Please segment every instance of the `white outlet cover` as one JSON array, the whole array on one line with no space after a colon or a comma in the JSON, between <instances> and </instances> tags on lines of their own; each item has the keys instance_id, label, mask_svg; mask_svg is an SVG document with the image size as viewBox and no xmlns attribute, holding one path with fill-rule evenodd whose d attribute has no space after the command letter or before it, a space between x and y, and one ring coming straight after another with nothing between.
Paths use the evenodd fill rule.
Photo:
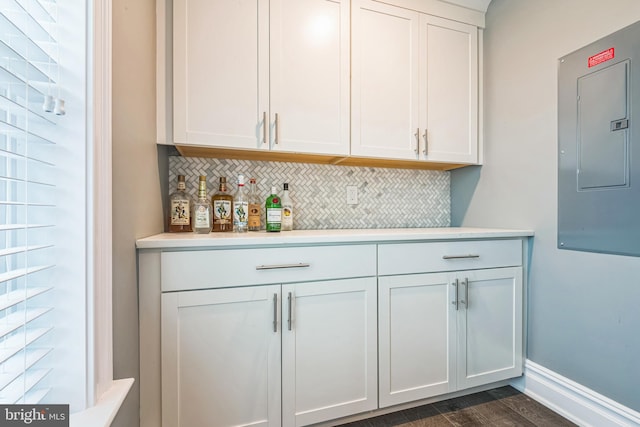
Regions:
<instances>
[{"instance_id":1,"label":"white outlet cover","mask_svg":"<svg viewBox=\"0 0 640 427\"><path fill-rule=\"evenodd\" d=\"M346 187L347 191L346 190L347 204L349 205L354 205L358 204L358 190L357 186L348 186Z\"/></svg>"}]
</instances>

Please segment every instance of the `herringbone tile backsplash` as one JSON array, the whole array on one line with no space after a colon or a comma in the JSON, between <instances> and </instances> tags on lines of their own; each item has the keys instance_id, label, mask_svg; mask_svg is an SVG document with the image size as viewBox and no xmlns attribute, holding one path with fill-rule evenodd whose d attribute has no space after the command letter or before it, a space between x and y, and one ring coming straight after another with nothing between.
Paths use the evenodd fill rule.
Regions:
<instances>
[{"instance_id":1,"label":"herringbone tile backsplash","mask_svg":"<svg viewBox=\"0 0 640 427\"><path fill-rule=\"evenodd\" d=\"M244 174L247 182L250 177L256 178L258 188L262 201L268 196L272 185L276 185L278 194L282 194L282 183L289 182L290 195L294 204L294 229L400 228L445 227L450 226L450 172L436 171L377 168L293 163L183 157L179 156L169 156L169 188L171 193L176 189L177 175L182 174L186 177L187 191L195 198L199 175L207 175L209 197L218 189L219 176L226 176L229 187L235 192L238 173ZM358 205L347 205L346 199L346 185L358 186Z\"/></svg>"}]
</instances>

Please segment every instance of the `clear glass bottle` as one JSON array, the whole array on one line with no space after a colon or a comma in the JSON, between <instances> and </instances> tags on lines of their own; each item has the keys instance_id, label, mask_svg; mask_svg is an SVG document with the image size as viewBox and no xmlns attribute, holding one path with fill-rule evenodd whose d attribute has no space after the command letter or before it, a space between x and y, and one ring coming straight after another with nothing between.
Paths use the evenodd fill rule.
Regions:
<instances>
[{"instance_id":1,"label":"clear glass bottle","mask_svg":"<svg viewBox=\"0 0 640 427\"><path fill-rule=\"evenodd\" d=\"M219 190L212 196L211 200L213 208L213 232L229 232L233 231L233 197L228 191L226 183L226 177L219 177Z\"/></svg>"},{"instance_id":2,"label":"clear glass bottle","mask_svg":"<svg viewBox=\"0 0 640 427\"><path fill-rule=\"evenodd\" d=\"M248 207L249 211L248 220L248 227L249 231L260 231L261 227L261 216L260 211L261 201L257 191L256 179L251 177L250 181L250 189L248 199Z\"/></svg>"},{"instance_id":3,"label":"clear glass bottle","mask_svg":"<svg viewBox=\"0 0 640 427\"><path fill-rule=\"evenodd\" d=\"M193 229L195 233L207 234L211 231L212 225L212 206L207 195L206 176L199 176L198 197L194 204L193 217Z\"/></svg>"},{"instance_id":4,"label":"clear glass bottle","mask_svg":"<svg viewBox=\"0 0 640 427\"><path fill-rule=\"evenodd\" d=\"M237 181L238 188L233 199L233 216L234 232L248 232L248 219L249 209L248 198L245 191L244 175L240 174Z\"/></svg>"},{"instance_id":5,"label":"clear glass bottle","mask_svg":"<svg viewBox=\"0 0 640 427\"><path fill-rule=\"evenodd\" d=\"M168 232L192 232L191 215L191 207L192 203L191 196L186 192L185 177L184 175L178 175L177 189L169 197L169 217Z\"/></svg>"},{"instance_id":6,"label":"clear glass bottle","mask_svg":"<svg viewBox=\"0 0 640 427\"><path fill-rule=\"evenodd\" d=\"M282 207L281 202L279 197L276 193L276 187L272 185L271 189L271 193L266 200L265 204L266 222L266 232L280 232L281 228L282 214Z\"/></svg>"},{"instance_id":7,"label":"clear glass bottle","mask_svg":"<svg viewBox=\"0 0 640 427\"><path fill-rule=\"evenodd\" d=\"M283 194L281 199L282 211L282 216L281 231L289 231L293 230L293 205L289 193L288 183L284 183L283 188Z\"/></svg>"}]
</instances>

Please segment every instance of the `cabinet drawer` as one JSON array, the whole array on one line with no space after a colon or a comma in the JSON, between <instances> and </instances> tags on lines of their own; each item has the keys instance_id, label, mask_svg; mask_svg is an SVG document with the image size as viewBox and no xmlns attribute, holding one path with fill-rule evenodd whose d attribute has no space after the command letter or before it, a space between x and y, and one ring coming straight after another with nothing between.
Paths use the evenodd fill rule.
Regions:
<instances>
[{"instance_id":1,"label":"cabinet drawer","mask_svg":"<svg viewBox=\"0 0 640 427\"><path fill-rule=\"evenodd\" d=\"M378 275L406 274L491 268L499 267L518 266L522 265L522 241L517 239L509 240L471 241L451 241L447 242L383 244L379 246L378 255Z\"/></svg>"},{"instance_id":2,"label":"cabinet drawer","mask_svg":"<svg viewBox=\"0 0 640 427\"><path fill-rule=\"evenodd\" d=\"M161 288L163 292L171 291L296 282L371 276L376 276L376 245L371 245L296 247L274 248L236 249L173 252L163 252L161 256Z\"/></svg>"}]
</instances>

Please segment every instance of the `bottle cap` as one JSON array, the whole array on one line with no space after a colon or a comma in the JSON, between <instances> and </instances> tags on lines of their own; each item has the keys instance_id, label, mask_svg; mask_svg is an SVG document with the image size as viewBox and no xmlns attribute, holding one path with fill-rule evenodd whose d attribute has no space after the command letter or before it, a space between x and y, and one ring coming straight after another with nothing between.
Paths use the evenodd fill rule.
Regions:
<instances>
[{"instance_id":1,"label":"bottle cap","mask_svg":"<svg viewBox=\"0 0 640 427\"><path fill-rule=\"evenodd\" d=\"M239 174L238 177L238 185L243 186L244 184L244 176L243 174Z\"/></svg>"},{"instance_id":2,"label":"bottle cap","mask_svg":"<svg viewBox=\"0 0 640 427\"><path fill-rule=\"evenodd\" d=\"M284 183L283 188L285 189L283 190L288 190L288 183Z\"/></svg>"}]
</instances>

